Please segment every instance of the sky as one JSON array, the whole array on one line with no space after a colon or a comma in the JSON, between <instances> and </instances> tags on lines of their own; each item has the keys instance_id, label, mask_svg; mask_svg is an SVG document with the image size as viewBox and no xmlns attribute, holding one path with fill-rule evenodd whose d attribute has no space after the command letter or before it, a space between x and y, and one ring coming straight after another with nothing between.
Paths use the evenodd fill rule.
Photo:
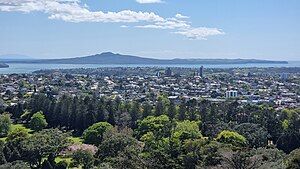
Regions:
<instances>
[{"instance_id":1,"label":"sky","mask_svg":"<svg viewBox=\"0 0 300 169\"><path fill-rule=\"evenodd\" d=\"M173 0L0 0L0 55L7 54L20 54L38 58L64 58L90 55L105 52L110 52L134 55L145 57L170 59L175 58L243 58L277 60L300 60L300 0L294 0Z\"/></svg>"}]
</instances>

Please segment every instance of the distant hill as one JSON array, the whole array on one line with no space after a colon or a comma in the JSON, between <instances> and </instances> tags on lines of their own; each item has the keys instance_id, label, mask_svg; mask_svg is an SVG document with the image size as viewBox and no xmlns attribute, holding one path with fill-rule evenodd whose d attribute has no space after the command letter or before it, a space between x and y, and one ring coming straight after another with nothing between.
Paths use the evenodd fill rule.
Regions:
<instances>
[{"instance_id":1,"label":"distant hill","mask_svg":"<svg viewBox=\"0 0 300 169\"><path fill-rule=\"evenodd\" d=\"M0 55L0 61L4 62L7 61L11 61L26 60L33 60L34 58L24 55L16 54L7 54L5 55Z\"/></svg>"},{"instance_id":2,"label":"distant hill","mask_svg":"<svg viewBox=\"0 0 300 169\"><path fill-rule=\"evenodd\" d=\"M103 53L89 56L72 58L60 59L54 59L34 60L12 61L9 62L28 63L38 63L61 64L238 64L257 63L261 63L286 64L289 62L283 61L271 61L267 60L245 59L171 59L169 60L165 59L161 59L145 58L136 56L116 54L109 52L105 52L107 53Z\"/></svg>"}]
</instances>

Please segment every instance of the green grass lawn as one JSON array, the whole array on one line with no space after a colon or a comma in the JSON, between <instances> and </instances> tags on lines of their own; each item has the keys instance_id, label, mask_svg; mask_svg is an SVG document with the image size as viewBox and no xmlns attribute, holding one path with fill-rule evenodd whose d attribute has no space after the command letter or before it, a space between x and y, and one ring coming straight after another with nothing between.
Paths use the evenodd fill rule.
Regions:
<instances>
[{"instance_id":1,"label":"green grass lawn","mask_svg":"<svg viewBox=\"0 0 300 169\"><path fill-rule=\"evenodd\" d=\"M62 157L60 156L55 158L55 162L58 163L62 161L65 161L69 166L71 164L72 160L72 158L68 157Z\"/></svg>"},{"instance_id":2,"label":"green grass lawn","mask_svg":"<svg viewBox=\"0 0 300 169\"><path fill-rule=\"evenodd\" d=\"M6 141L6 137L2 137L4 138L0 138L0 140L5 142Z\"/></svg>"},{"instance_id":3,"label":"green grass lawn","mask_svg":"<svg viewBox=\"0 0 300 169\"><path fill-rule=\"evenodd\" d=\"M74 137L72 136L68 138L75 144L82 144L83 143L83 139L79 137Z\"/></svg>"}]
</instances>

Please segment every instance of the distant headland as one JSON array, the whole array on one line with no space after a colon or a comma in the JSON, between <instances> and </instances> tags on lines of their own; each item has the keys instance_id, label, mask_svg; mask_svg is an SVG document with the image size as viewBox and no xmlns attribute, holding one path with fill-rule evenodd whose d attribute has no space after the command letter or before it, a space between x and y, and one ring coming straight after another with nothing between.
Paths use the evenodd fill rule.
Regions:
<instances>
[{"instance_id":1,"label":"distant headland","mask_svg":"<svg viewBox=\"0 0 300 169\"><path fill-rule=\"evenodd\" d=\"M8 68L10 66L4 63L0 63L0 68Z\"/></svg>"}]
</instances>

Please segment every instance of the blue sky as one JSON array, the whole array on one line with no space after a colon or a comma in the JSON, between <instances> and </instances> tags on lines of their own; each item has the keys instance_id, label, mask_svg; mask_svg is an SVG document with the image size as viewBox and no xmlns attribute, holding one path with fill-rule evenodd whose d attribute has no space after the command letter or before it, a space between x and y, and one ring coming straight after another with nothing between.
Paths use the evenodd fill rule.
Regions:
<instances>
[{"instance_id":1,"label":"blue sky","mask_svg":"<svg viewBox=\"0 0 300 169\"><path fill-rule=\"evenodd\" d=\"M55 58L81 56L109 51L117 53L128 54L157 58L247 58L281 60L300 60L300 0L294 0L183 0L164 0L154 3L160 0L0 0L0 54L22 54L40 58Z\"/></svg>"}]
</instances>

